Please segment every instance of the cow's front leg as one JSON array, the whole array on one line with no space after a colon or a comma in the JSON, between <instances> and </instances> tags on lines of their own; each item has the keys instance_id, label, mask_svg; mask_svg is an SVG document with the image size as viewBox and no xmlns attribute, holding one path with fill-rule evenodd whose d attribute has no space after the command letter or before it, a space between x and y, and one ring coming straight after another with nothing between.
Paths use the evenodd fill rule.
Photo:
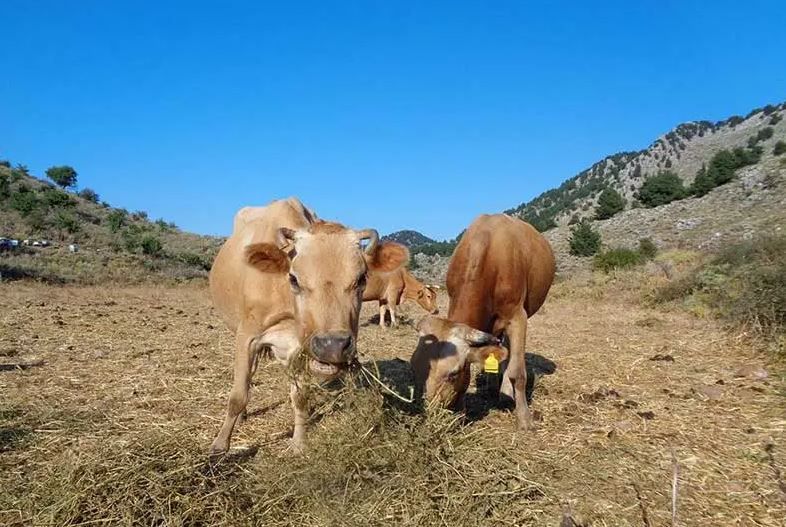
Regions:
<instances>
[{"instance_id":1,"label":"cow's front leg","mask_svg":"<svg viewBox=\"0 0 786 527\"><path fill-rule=\"evenodd\" d=\"M394 327L398 325L396 317L396 307L395 302L391 302L390 304L389 302L389 308L391 319L391 327Z\"/></svg>"},{"instance_id":2,"label":"cow's front leg","mask_svg":"<svg viewBox=\"0 0 786 527\"><path fill-rule=\"evenodd\" d=\"M380 301L379 306L379 324L380 328L385 328L385 319L387 308L386 304L382 301Z\"/></svg>"},{"instance_id":3,"label":"cow's front leg","mask_svg":"<svg viewBox=\"0 0 786 527\"><path fill-rule=\"evenodd\" d=\"M525 359L525 348L527 332L527 315L523 308L510 322L507 329L510 344L509 361L501 391L506 388L505 384L509 382L507 389L512 387L518 430L527 430L532 428L532 422L530 410L526 398L527 377Z\"/></svg>"},{"instance_id":4,"label":"cow's front leg","mask_svg":"<svg viewBox=\"0 0 786 527\"><path fill-rule=\"evenodd\" d=\"M292 443L293 449L297 452L302 452L305 447L305 442L306 428L309 417L308 389L296 380L291 383L290 392L290 397L294 415L294 429L292 439Z\"/></svg>"},{"instance_id":5,"label":"cow's front leg","mask_svg":"<svg viewBox=\"0 0 786 527\"><path fill-rule=\"evenodd\" d=\"M233 386L230 393L225 420L217 436L210 447L210 454L225 453L228 449L232 433L240 415L245 409L248 402L249 389L254 358L253 341L252 335L239 331L236 338L236 348L234 360L234 371Z\"/></svg>"}]
</instances>

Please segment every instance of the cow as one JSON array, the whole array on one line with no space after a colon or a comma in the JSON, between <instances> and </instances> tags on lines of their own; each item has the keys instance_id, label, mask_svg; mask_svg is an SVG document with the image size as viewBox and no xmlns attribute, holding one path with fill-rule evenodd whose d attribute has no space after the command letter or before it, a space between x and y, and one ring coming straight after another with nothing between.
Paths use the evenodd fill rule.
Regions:
<instances>
[{"instance_id":1,"label":"cow","mask_svg":"<svg viewBox=\"0 0 786 527\"><path fill-rule=\"evenodd\" d=\"M500 397L514 400L518 429L525 430L531 427L531 417L525 394L526 386L525 347L528 319L538 311L544 302L555 276L555 260L549 242L529 224L503 214L480 216L474 220L456 247L448 268L447 287L450 300L447 319L427 315L418 323L419 341L411 360L417 388L427 399L443 406L461 408L470 380L470 366L472 362L483 364L491 356L498 361L504 361Z\"/></svg>"},{"instance_id":2,"label":"cow","mask_svg":"<svg viewBox=\"0 0 786 527\"><path fill-rule=\"evenodd\" d=\"M377 232L373 229L353 230L337 223L320 220L295 197L273 202L264 207L245 207L235 217L232 234L221 247L210 272L210 290L214 306L235 336L234 377L224 422L210 449L212 454L228 451L232 431L248 402L251 377L260 357L271 357L291 369L290 399L294 413L294 428L292 443L295 450L302 450L305 444L305 428L308 418L307 378L323 381L339 377L355 360L359 313L368 272L392 272L408 261L408 250L404 246L389 242L380 244ZM364 249L360 244L364 240L368 242Z\"/></svg>"},{"instance_id":3,"label":"cow","mask_svg":"<svg viewBox=\"0 0 786 527\"><path fill-rule=\"evenodd\" d=\"M437 299L437 293L434 287L424 285L419 281L406 269L402 268L393 272L375 272L369 274L368 282L363 297L363 301L379 301L379 326L385 328L385 319L386 311L390 311L391 319L391 326L397 325L396 314L396 307L406 299L415 300L427 313L438 314Z\"/></svg>"}]
</instances>

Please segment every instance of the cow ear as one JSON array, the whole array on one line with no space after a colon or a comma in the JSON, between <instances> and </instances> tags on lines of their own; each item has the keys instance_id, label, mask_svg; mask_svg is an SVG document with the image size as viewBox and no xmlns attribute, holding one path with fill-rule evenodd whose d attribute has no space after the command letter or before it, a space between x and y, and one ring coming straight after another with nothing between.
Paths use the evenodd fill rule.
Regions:
<instances>
[{"instance_id":1,"label":"cow ear","mask_svg":"<svg viewBox=\"0 0 786 527\"><path fill-rule=\"evenodd\" d=\"M477 364L483 364L492 354L499 362L506 360L508 357L508 352L506 348L496 345L488 345L490 346L476 347L471 347L467 355L467 360L468 360Z\"/></svg>"},{"instance_id":2,"label":"cow ear","mask_svg":"<svg viewBox=\"0 0 786 527\"><path fill-rule=\"evenodd\" d=\"M464 324L457 324L453 329L455 337L463 340L471 347L480 347L492 345L493 346L499 345L499 340L493 335L473 328Z\"/></svg>"},{"instance_id":3,"label":"cow ear","mask_svg":"<svg viewBox=\"0 0 786 527\"><path fill-rule=\"evenodd\" d=\"M245 248L245 255L247 263L259 270L268 273L285 273L289 271L289 259L286 253L271 243L257 243L249 245Z\"/></svg>"},{"instance_id":4,"label":"cow ear","mask_svg":"<svg viewBox=\"0 0 786 527\"><path fill-rule=\"evenodd\" d=\"M377 244L373 251L365 253L366 262L370 270L380 272L391 272L403 266L409 259L409 250L404 246L398 243L389 241Z\"/></svg>"}]
</instances>

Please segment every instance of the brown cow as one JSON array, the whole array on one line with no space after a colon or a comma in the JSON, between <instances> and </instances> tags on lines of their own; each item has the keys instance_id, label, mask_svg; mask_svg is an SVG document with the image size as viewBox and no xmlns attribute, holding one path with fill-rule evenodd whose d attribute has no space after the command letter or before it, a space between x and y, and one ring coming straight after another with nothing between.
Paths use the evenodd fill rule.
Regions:
<instances>
[{"instance_id":1,"label":"brown cow","mask_svg":"<svg viewBox=\"0 0 786 527\"><path fill-rule=\"evenodd\" d=\"M225 422L210 448L213 453L227 451L234 426L247 404L252 371L259 355L271 356L288 367L296 357L305 357L304 369L294 374L290 394L295 417L293 444L296 449L303 448L308 414L308 399L303 377L309 373L321 380L333 378L342 373L355 358L359 311L367 274L370 270L393 272L409 259L406 247L393 243L379 244L376 230L354 231L336 223L321 221L296 198L271 202L266 207L244 208L236 215L233 232L218 253L210 274L210 288L214 305L236 337L233 386L230 394ZM361 247L361 240L369 240L364 251Z\"/></svg>"},{"instance_id":2,"label":"brown cow","mask_svg":"<svg viewBox=\"0 0 786 527\"><path fill-rule=\"evenodd\" d=\"M379 301L380 327L385 327L385 315L388 310L391 315L391 326L397 325L396 314L396 307L407 299L415 300L423 309L432 314L438 314L437 301L437 293L434 287L424 285L418 280L406 269L402 268L393 272L385 273L370 273L362 301Z\"/></svg>"},{"instance_id":3,"label":"brown cow","mask_svg":"<svg viewBox=\"0 0 786 527\"><path fill-rule=\"evenodd\" d=\"M450 263L447 276L447 285L450 302L447 320L427 315L419 324L420 341L411 361L419 391L424 392L427 398L448 406L461 405L470 380L470 362L484 362L491 353L499 360L508 360L499 394L514 399L519 429L528 429L532 422L525 394L526 385L525 346L528 318L534 315L544 302L555 275L555 261L549 242L529 224L502 214L479 216L466 231L456 249ZM508 337L509 351L499 346L501 337Z\"/></svg>"}]
</instances>

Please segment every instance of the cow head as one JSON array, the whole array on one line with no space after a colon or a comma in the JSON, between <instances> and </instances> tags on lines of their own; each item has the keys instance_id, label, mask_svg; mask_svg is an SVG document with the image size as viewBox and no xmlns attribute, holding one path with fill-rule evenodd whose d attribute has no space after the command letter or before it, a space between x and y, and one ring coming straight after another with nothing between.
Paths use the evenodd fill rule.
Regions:
<instances>
[{"instance_id":1,"label":"cow head","mask_svg":"<svg viewBox=\"0 0 786 527\"><path fill-rule=\"evenodd\" d=\"M337 375L354 359L360 307L368 270L386 272L395 270L406 262L409 256L406 248L396 243L379 243L377 231L371 229L356 231L335 223L317 221L309 229L296 230L285 228L278 229L278 244L263 243L250 245L246 250L247 261L261 271L281 274L286 277L293 297L300 342L306 352L311 353L310 368L314 374L328 377Z\"/></svg>"},{"instance_id":2,"label":"cow head","mask_svg":"<svg viewBox=\"0 0 786 527\"><path fill-rule=\"evenodd\" d=\"M424 286L418 290L416 294L416 302L426 311L431 314L438 314L439 312L437 304L437 293L435 289L429 286Z\"/></svg>"},{"instance_id":3,"label":"cow head","mask_svg":"<svg viewBox=\"0 0 786 527\"><path fill-rule=\"evenodd\" d=\"M474 362L482 364L490 355L494 355L500 362L508 357L508 351L501 346L498 339L492 335L472 328L464 324L452 322L435 316L426 316L418 323L419 339L417 347L410 361L415 375L417 390L429 400L447 408L455 405L468 388L470 380L470 364Z\"/></svg>"}]
</instances>

